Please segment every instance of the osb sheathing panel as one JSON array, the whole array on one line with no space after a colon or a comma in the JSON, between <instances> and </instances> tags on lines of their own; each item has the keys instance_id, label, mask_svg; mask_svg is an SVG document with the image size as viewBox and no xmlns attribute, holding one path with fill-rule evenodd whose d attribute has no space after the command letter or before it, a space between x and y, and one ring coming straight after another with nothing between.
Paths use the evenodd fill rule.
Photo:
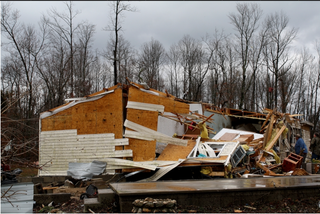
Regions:
<instances>
[{"instance_id":1,"label":"osb sheathing panel","mask_svg":"<svg viewBox=\"0 0 320 214\"><path fill-rule=\"evenodd\" d=\"M165 149L163 150L161 154L157 159L157 160L166 161L177 161L180 159L185 159L190 153L194 147L196 143L196 141L189 140L187 146L172 145L172 144L167 145Z\"/></svg>"},{"instance_id":2,"label":"osb sheathing panel","mask_svg":"<svg viewBox=\"0 0 320 214\"><path fill-rule=\"evenodd\" d=\"M148 141L137 139L129 138L129 145L124 147L126 148L124 149L131 149L133 152L133 161L149 161L154 160L155 157L156 141ZM133 109L127 109L127 118L128 120L144 126L151 129L156 131L157 130L157 126L158 112ZM130 102L130 97L129 100Z\"/></svg>"},{"instance_id":3,"label":"osb sheathing panel","mask_svg":"<svg viewBox=\"0 0 320 214\"><path fill-rule=\"evenodd\" d=\"M77 135L86 134L113 133L115 134L115 138L122 138L123 130L123 122L122 101L122 88L118 88L112 93L108 94L100 99L94 101L84 102L69 108L52 116L45 118L41 120L41 131L63 130L70 129L77 129ZM116 149L122 149L122 147L116 147Z\"/></svg>"}]
</instances>

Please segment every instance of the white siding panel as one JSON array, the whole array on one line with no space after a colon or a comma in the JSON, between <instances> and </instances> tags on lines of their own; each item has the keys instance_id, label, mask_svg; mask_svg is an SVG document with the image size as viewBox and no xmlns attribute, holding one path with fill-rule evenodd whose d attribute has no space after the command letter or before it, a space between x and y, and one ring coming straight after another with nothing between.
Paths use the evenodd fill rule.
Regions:
<instances>
[{"instance_id":1,"label":"white siding panel","mask_svg":"<svg viewBox=\"0 0 320 214\"><path fill-rule=\"evenodd\" d=\"M136 162L122 159L108 158L106 160L107 164L114 165L115 165L132 166L140 168L144 168L152 170L155 170L156 168L156 166L143 163L144 162Z\"/></svg>"},{"instance_id":2,"label":"white siding panel","mask_svg":"<svg viewBox=\"0 0 320 214\"><path fill-rule=\"evenodd\" d=\"M73 136L77 135L77 130L75 129L71 129L69 130L64 130L48 131L43 131L41 132L41 136L49 136L58 134L62 134L69 135L67 134L71 135L75 135Z\"/></svg>"},{"instance_id":3,"label":"white siding panel","mask_svg":"<svg viewBox=\"0 0 320 214\"><path fill-rule=\"evenodd\" d=\"M94 146L90 145L72 145L66 144L58 147L54 145L50 145L42 146L41 151L49 153L56 150L68 150L67 152L71 151L72 150L80 151L82 152L84 150L88 152L91 151L95 151L104 149L108 151L115 151L115 146L109 145L98 145L94 144Z\"/></svg>"},{"instance_id":4,"label":"white siding panel","mask_svg":"<svg viewBox=\"0 0 320 214\"><path fill-rule=\"evenodd\" d=\"M68 168L68 162L74 162L89 163L95 160L105 161L103 160L107 158L114 157L120 158L123 157L132 157L132 150L115 150L115 146L129 145L129 141L127 138L121 139L114 139L114 133L95 134L77 135L76 130L60 130L58 131L48 131L40 133L39 150L39 163L43 169L39 171L39 175L66 175Z\"/></svg>"},{"instance_id":5,"label":"white siding panel","mask_svg":"<svg viewBox=\"0 0 320 214\"><path fill-rule=\"evenodd\" d=\"M106 133L102 134L91 134L81 135L77 135L77 138L80 139L101 139L99 138L106 139L114 139L115 136L114 133Z\"/></svg>"}]
</instances>

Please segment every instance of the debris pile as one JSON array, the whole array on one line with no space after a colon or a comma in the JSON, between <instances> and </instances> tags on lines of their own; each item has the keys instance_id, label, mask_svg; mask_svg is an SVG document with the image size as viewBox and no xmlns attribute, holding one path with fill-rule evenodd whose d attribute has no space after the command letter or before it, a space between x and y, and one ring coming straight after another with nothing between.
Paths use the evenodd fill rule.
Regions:
<instances>
[{"instance_id":1,"label":"debris pile","mask_svg":"<svg viewBox=\"0 0 320 214\"><path fill-rule=\"evenodd\" d=\"M132 203L133 205L132 213L175 213L177 208L177 202L176 200L166 199L153 199L149 197L148 197L144 199L137 199Z\"/></svg>"},{"instance_id":2,"label":"debris pile","mask_svg":"<svg viewBox=\"0 0 320 214\"><path fill-rule=\"evenodd\" d=\"M224 177L229 178L234 178L259 176L272 176L303 175L310 175L305 170L301 169L302 165L303 157L295 153L287 152L287 156L283 155L283 149L279 148L284 145L289 152L291 147L288 141L288 132L287 123L291 124L293 120L291 115L277 112L275 110L265 109L268 113L264 122L261 127L260 134L243 131L228 129L223 129L213 138L217 144L207 141L196 145L195 152L198 146L199 153L198 151L197 157L219 157L221 152L227 144L238 142L237 148L231 152L230 163L225 162L226 167ZM215 167L206 167L201 168L202 173L209 176L220 176L224 173L213 173ZM209 143L215 147L215 148L208 146Z\"/></svg>"}]
</instances>

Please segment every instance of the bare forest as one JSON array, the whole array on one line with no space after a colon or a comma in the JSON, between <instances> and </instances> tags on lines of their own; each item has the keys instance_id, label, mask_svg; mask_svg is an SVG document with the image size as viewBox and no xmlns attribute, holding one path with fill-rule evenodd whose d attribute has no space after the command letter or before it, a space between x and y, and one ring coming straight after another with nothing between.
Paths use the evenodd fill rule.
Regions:
<instances>
[{"instance_id":1,"label":"bare forest","mask_svg":"<svg viewBox=\"0 0 320 214\"><path fill-rule=\"evenodd\" d=\"M116 1L110 3L111 16L106 22L105 30L106 38L105 44L100 44L104 49L100 52L93 49L94 36L97 30L94 23L76 22L79 12L75 8L76 2L61 3L67 12L63 12L53 9L46 11L37 24L24 23L18 12L10 3L2 3L1 10L2 61L1 66L1 145L2 159L14 161L20 164L38 160L37 146L39 130L39 117L40 113L64 104L65 98L82 97L119 83L127 83L125 78L140 83L145 82L149 87L162 91L166 90L176 97L192 101L211 103L217 106L260 112L265 108L274 109L284 113L301 114L300 118L315 124L312 132L319 130L320 106L320 41L314 40L314 46L312 50L305 48L297 52L292 42L297 39L300 30L287 26L290 20L286 14L280 11L269 14L264 14L258 3L237 3L237 13L225 14L234 30L230 35L218 30L212 35L205 35L201 38L193 38L187 34L166 51L161 42L151 38L137 49L131 45L125 32L122 28L123 18L122 14L137 11L127 3ZM16 150L3 149L12 146Z\"/></svg>"}]
</instances>

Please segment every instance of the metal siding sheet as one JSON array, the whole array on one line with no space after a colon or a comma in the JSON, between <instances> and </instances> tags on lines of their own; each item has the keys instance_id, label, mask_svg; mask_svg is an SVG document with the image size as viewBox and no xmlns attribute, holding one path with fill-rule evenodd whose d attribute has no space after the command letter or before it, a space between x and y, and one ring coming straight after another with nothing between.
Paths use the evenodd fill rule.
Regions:
<instances>
[{"instance_id":1,"label":"metal siding sheet","mask_svg":"<svg viewBox=\"0 0 320 214\"><path fill-rule=\"evenodd\" d=\"M207 121L206 123L210 128L214 128L213 129L216 133L220 132L223 128L231 128L232 126L230 117L229 117L226 115L224 116L220 114L216 113L215 113L212 118L214 122L211 123ZM209 117L211 114L212 116L212 112L206 111L204 111L204 116ZM209 137L212 138L215 136L214 134L210 133L209 132Z\"/></svg>"},{"instance_id":2,"label":"metal siding sheet","mask_svg":"<svg viewBox=\"0 0 320 214\"><path fill-rule=\"evenodd\" d=\"M10 187L10 189L6 195L10 195L13 194L10 198L10 202L15 206L13 207L4 197L2 198L1 199L1 212L4 213L32 213L33 211L33 206L34 202L33 200L34 188L34 184L32 183L13 183L15 184L11 184L1 185L1 193L4 194Z\"/></svg>"}]
</instances>

